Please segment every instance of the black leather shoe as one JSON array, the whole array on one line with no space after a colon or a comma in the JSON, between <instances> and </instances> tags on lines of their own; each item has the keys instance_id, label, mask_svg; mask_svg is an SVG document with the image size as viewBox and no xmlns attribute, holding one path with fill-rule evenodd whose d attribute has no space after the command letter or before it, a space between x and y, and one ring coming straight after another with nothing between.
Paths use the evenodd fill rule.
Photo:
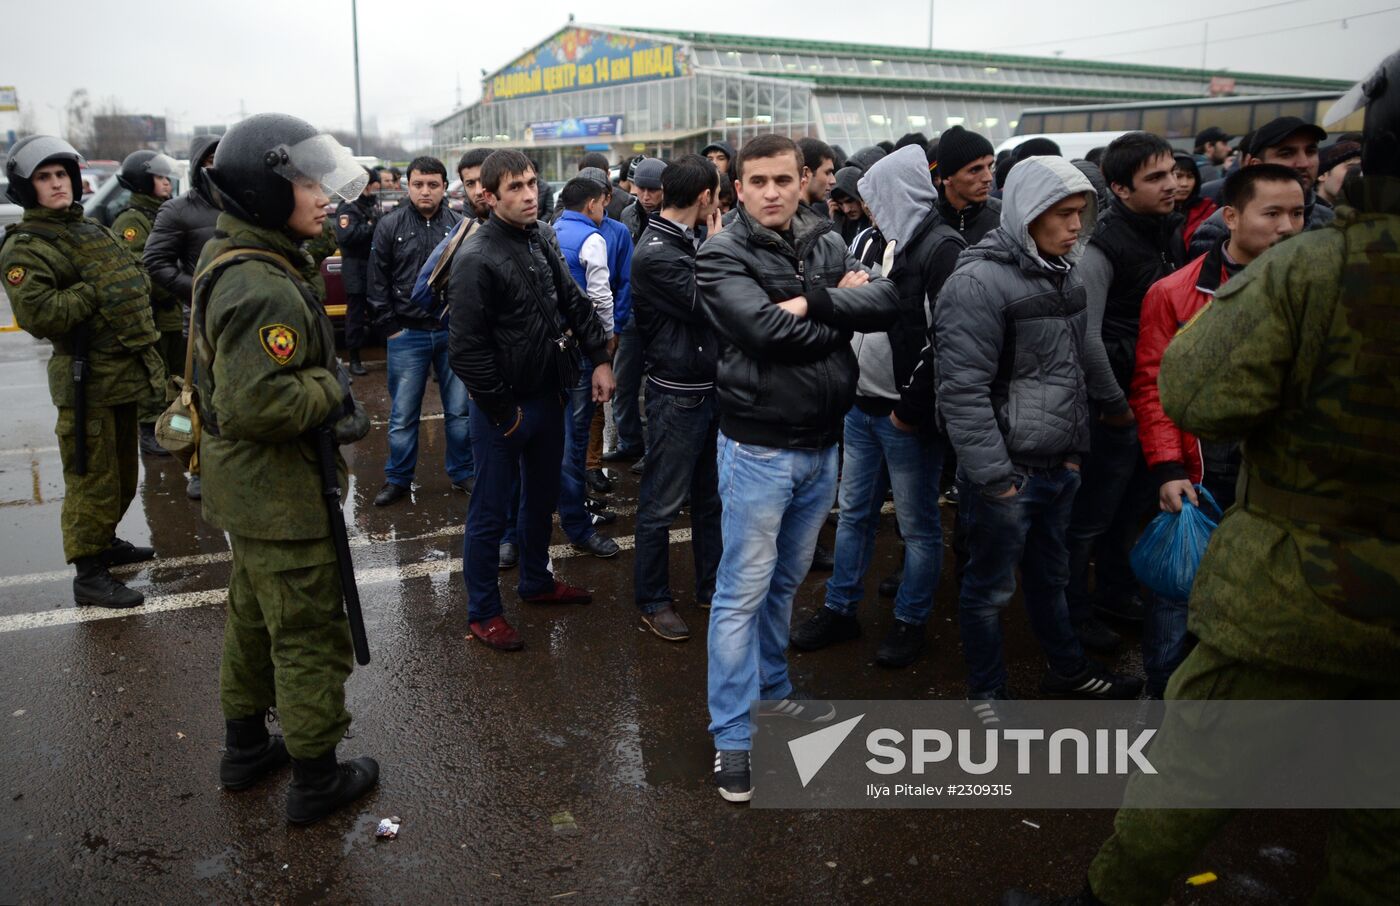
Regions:
<instances>
[{"instance_id":1,"label":"black leather shoe","mask_svg":"<svg viewBox=\"0 0 1400 906\"><path fill-rule=\"evenodd\" d=\"M914 662L924 650L926 643L925 626L912 624L896 619L893 626L877 648L876 663L882 667L899 668L906 667Z\"/></svg>"},{"instance_id":2,"label":"black leather shoe","mask_svg":"<svg viewBox=\"0 0 1400 906\"><path fill-rule=\"evenodd\" d=\"M133 564L149 561L157 555L153 547L138 546L119 538L113 540L112 544L102 554L98 555L103 565L109 567Z\"/></svg>"},{"instance_id":3,"label":"black leather shoe","mask_svg":"<svg viewBox=\"0 0 1400 906\"><path fill-rule=\"evenodd\" d=\"M689 628L671 606L666 606L652 614L640 614L640 628L644 631L649 631L666 641L679 642L687 640L690 636Z\"/></svg>"},{"instance_id":4,"label":"black leather shoe","mask_svg":"<svg viewBox=\"0 0 1400 906\"><path fill-rule=\"evenodd\" d=\"M373 506L385 506L393 503L406 496L409 492L409 487L398 485L391 482L386 482L374 499Z\"/></svg>"},{"instance_id":5,"label":"black leather shoe","mask_svg":"<svg viewBox=\"0 0 1400 906\"><path fill-rule=\"evenodd\" d=\"M473 476L459 481L452 483L452 488L469 496L474 492L475 479Z\"/></svg>"},{"instance_id":6,"label":"black leather shoe","mask_svg":"<svg viewBox=\"0 0 1400 906\"><path fill-rule=\"evenodd\" d=\"M1095 611L1100 617L1130 624L1141 624L1147 615L1147 605L1137 593L1127 595L1110 600L1100 600L1095 606Z\"/></svg>"},{"instance_id":7,"label":"black leather shoe","mask_svg":"<svg viewBox=\"0 0 1400 906\"><path fill-rule=\"evenodd\" d=\"M611 450L605 451L602 456L603 461L608 462L623 462L635 460L642 456L644 451L619 446Z\"/></svg>"},{"instance_id":8,"label":"black leather shoe","mask_svg":"<svg viewBox=\"0 0 1400 906\"><path fill-rule=\"evenodd\" d=\"M1121 636L1102 621L1094 617L1089 618L1072 626L1082 645L1087 650L1102 654L1110 654L1116 651L1122 642Z\"/></svg>"},{"instance_id":9,"label":"black leather shoe","mask_svg":"<svg viewBox=\"0 0 1400 906\"><path fill-rule=\"evenodd\" d=\"M586 483L589 489L595 493L602 494L609 494L614 488L614 484L604 473L602 469L591 469L586 472Z\"/></svg>"},{"instance_id":10,"label":"black leather shoe","mask_svg":"<svg viewBox=\"0 0 1400 906\"><path fill-rule=\"evenodd\" d=\"M519 559L519 551L517 545L513 543L502 543L499 547L499 569L505 571L513 568L518 565Z\"/></svg>"},{"instance_id":11,"label":"black leather shoe","mask_svg":"<svg viewBox=\"0 0 1400 906\"><path fill-rule=\"evenodd\" d=\"M577 552L591 555L595 557L604 559L613 557L619 553L620 549L615 541L599 534L595 533L581 542L571 544L571 548Z\"/></svg>"},{"instance_id":12,"label":"black leather shoe","mask_svg":"<svg viewBox=\"0 0 1400 906\"><path fill-rule=\"evenodd\" d=\"M822 604L808 619L793 630L790 635L790 645L800 651L815 651L839 642L860 638L861 630L857 617L840 614Z\"/></svg>"},{"instance_id":13,"label":"black leather shoe","mask_svg":"<svg viewBox=\"0 0 1400 906\"><path fill-rule=\"evenodd\" d=\"M360 357L356 354L351 354L348 369L351 375L358 376L363 376L367 374L367 370L362 363Z\"/></svg>"}]
</instances>

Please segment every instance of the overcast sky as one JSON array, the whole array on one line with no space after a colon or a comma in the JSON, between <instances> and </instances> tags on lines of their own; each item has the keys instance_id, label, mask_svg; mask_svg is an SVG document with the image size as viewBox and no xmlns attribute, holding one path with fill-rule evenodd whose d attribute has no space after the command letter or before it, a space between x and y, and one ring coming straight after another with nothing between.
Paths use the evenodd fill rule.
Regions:
<instances>
[{"instance_id":1,"label":"overcast sky","mask_svg":"<svg viewBox=\"0 0 1400 906\"><path fill-rule=\"evenodd\" d=\"M5 51L0 56L0 85L13 84L41 130L58 130L70 92L86 87L97 106L112 97L128 112L165 115L180 132L198 123L232 123L241 112L290 112L325 128L354 128L354 101L350 0L239 0L206 4L150 0L134 7L79 0L48 10L42 36L24 40L25 21L37 22L33 0L0 0L0 12L27 8L27 16L6 15ZM928 46L928 0L805 0L778 2L595 2L551 0L515 3L481 0L359 0L360 65L366 131L376 119L382 131L406 132L414 119L443 117L456 107L459 80L465 104L479 98L481 70L494 71L565 24L571 12L580 24L707 30L844 42ZM1198 67L1208 29L1207 68L1356 79L1400 44L1400 4L1395 0L1183 0L1170 4L1121 4L1106 0L957 2L934 2L934 47L976 50ZM69 43L61 53L53 41Z\"/></svg>"}]
</instances>

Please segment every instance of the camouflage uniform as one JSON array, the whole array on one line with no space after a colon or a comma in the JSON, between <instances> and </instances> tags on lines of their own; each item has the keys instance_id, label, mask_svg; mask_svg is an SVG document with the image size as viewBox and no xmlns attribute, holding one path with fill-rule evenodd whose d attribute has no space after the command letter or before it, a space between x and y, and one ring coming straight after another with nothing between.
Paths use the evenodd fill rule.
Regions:
<instances>
[{"instance_id":1,"label":"camouflage uniform","mask_svg":"<svg viewBox=\"0 0 1400 906\"><path fill-rule=\"evenodd\" d=\"M1190 627L1201 643L1172 676L1166 695L1174 699L1400 698L1400 327L1400 178L1370 177L1348 181L1334 223L1273 248L1230 282L1173 340L1162 361L1160 388L1164 411L1177 425L1210 440L1245 438L1240 503L1225 516L1206 554L1192 590ZM1123 810L1089 872L1094 894L1106 903L1161 903L1190 860L1230 816L1226 811ZM1328 874L1317 896L1323 902L1393 903L1400 888L1400 811L1354 811L1339 813L1328 848Z\"/></svg>"},{"instance_id":2,"label":"camouflage uniform","mask_svg":"<svg viewBox=\"0 0 1400 906\"><path fill-rule=\"evenodd\" d=\"M308 284L316 266L282 230L258 228L224 213L218 219L219 234L202 251L199 270L223 252L244 248L267 250L282 256L303 275L298 282L274 264L256 260L234 263L223 270L213 286L196 289L196 345L208 424L200 446L204 519L229 534L233 558L221 675L221 706L227 719L245 718L276 705L291 757L312 760L335 748L351 721L344 704L344 683L351 670L351 643L311 431L343 406L344 393L337 379L332 326ZM344 488L344 460L338 462Z\"/></svg>"},{"instance_id":3,"label":"camouflage uniform","mask_svg":"<svg viewBox=\"0 0 1400 906\"><path fill-rule=\"evenodd\" d=\"M37 207L26 210L20 223L7 228L0 250L0 269L18 326L37 338L51 340L54 350L47 367L51 398L58 409L56 432L64 474L64 496L61 519L65 559L69 562L103 553L114 540L116 528L134 497L138 478L137 441L137 404L158 391L164 370L155 347L159 335L152 318L149 281L118 239L104 227L83 217L82 206L75 204L60 212ZM86 475L76 475L73 357L80 328L88 331L88 374L85 382L86 426Z\"/></svg>"},{"instance_id":4,"label":"camouflage uniform","mask_svg":"<svg viewBox=\"0 0 1400 906\"><path fill-rule=\"evenodd\" d=\"M185 350L183 310L179 300L164 287L153 282L150 295L155 327L160 333L157 350L168 374L182 374ZM142 193L132 193L129 206L114 218L112 231L126 246L145 272L143 260L145 246L162 200ZM143 424L153 424L166 407L165 381L162 379L160 392L142 404L138 419Z\"/></svg>"}]
</instances>

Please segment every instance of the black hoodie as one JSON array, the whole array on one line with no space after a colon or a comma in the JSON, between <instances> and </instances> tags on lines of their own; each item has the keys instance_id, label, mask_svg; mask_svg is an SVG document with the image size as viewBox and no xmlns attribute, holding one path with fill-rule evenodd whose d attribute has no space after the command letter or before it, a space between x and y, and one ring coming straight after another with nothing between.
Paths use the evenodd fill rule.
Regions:
<instances>
[{"instance_id":1,"label":"black hoodie","mask_svg":"<svg viewBox=\"0 0 1400 906\"><path fill-rule=\"evenodd\" d=\"M213 236L219 211L210 200L208 183L199 163L218 141L218 136L204 135L192 139L190 151L190 187L184 194L161 205L144 250L144 265L152 280L177 296L187 308L191 300L193 274L204 245Z\"/></svg>"}]
</instances>

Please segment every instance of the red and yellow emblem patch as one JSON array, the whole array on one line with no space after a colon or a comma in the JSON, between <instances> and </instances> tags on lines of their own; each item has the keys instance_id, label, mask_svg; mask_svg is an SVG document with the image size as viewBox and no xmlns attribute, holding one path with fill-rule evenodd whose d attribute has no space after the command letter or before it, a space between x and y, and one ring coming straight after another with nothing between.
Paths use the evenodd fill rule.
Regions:
<instances>
[{"instance_id":1,"label":"red and yellow emblem patch","mask_svg":"<svg viewBox=\"0 0 1400 906\"><path fill-rule=\"evenodd\" d=\"M339 227L342 229L347 229L350 224L350 216L347 214L342 214L339 218Z\"/></svg>"},{"instance_id":2,"label":"red and yellow emblem patch","mask_svg":"<svg viewBox=\"0 0 1400 906\"><path fill-rule=\"evenodd\" d=\"M271 358L279 365L286 365L295 354L299 339L297 331L285 325L275 324L262 327L259 332L261 342L264 349Z\"/></svg>"},{"instance_id":3,"label":"red and yellow emblem patch","mask_svg":"<svg viewBox=\"0 0 1400 906\"><path fill-rule=\"evenodd\" d=\"M123 239L128 242L133 242L137 237L137 230L133 227L128 227L123 232Z\"/></svg>"},{"instance_id":4,"label":"red and yellow emblem patch","mask_svg":"<svg viewBox=\"0 0 1400 906\"><path fill-rule=\"evenodd\" d=\"M14 266L7 271L6 276L7 283L12 286L17 286L22 283L26 274L25 268L21 266Z\"/></svg>"}]
</instances>

